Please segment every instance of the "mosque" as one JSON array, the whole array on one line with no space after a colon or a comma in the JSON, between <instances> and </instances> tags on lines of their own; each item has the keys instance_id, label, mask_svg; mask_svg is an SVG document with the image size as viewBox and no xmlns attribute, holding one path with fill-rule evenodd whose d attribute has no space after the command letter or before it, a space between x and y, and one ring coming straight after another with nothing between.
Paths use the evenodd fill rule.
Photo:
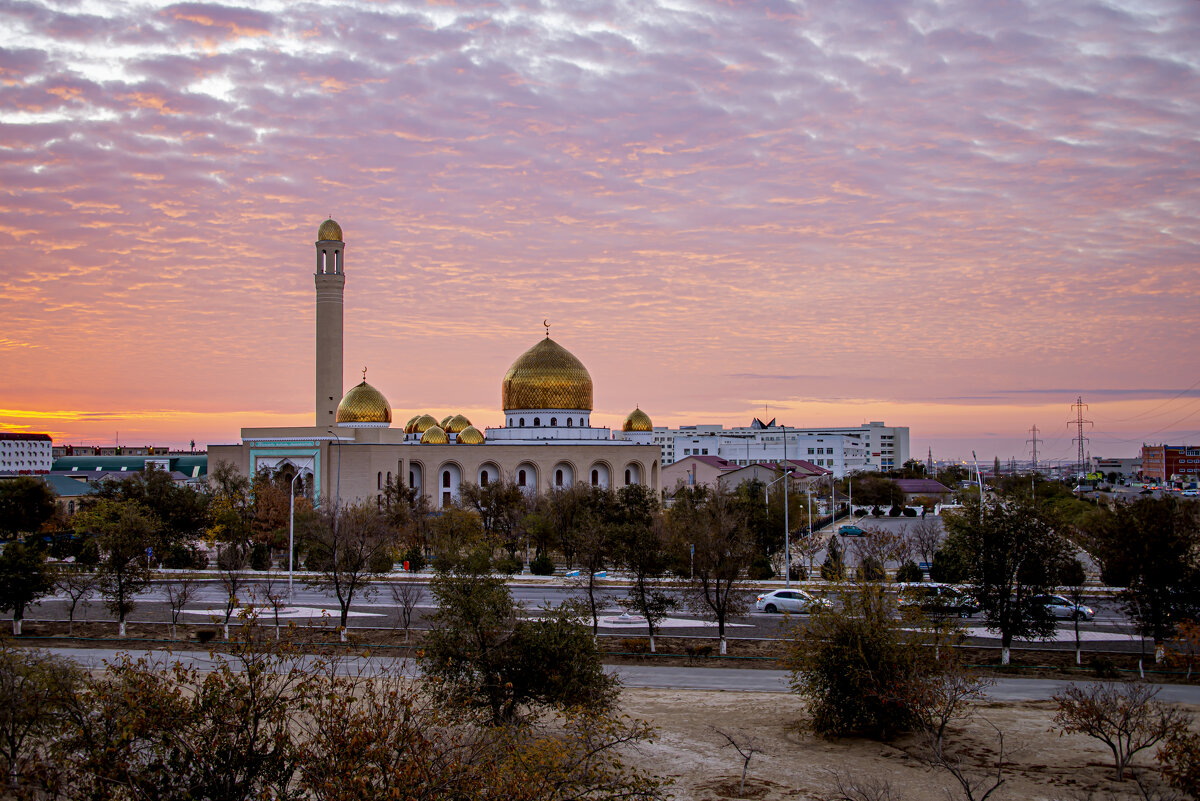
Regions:
<instances>
[{"instance_id":1,"label":"mosque","mask_svg":"<svg viewBox=\"0 0 1200 801\"><path fill-rule=\"evenodd\" d=\"M463 481L486 485L503 477L536 494L582 482L606 488L640 484L659 490L661 447L652 443L653 424L646 412L636 408L626 418L619 432L592 426L593 388L591 376L579 359L547 335L514 360L501 381L502 426L481 429L461 414L421 414L394 428L391 407L384 395L364 379L343 394L343 301L345 284L343 231L336 222L329 218L320 225L316 243L315 421L312 427L242 428L240 444L208 445L209 465L226 460L248 476L266 469L293 477L298 494L344 502L382 496L384 486L398 476L425 495L434 507L447 506L457 499Z\"/></svg>"}]
</instances>

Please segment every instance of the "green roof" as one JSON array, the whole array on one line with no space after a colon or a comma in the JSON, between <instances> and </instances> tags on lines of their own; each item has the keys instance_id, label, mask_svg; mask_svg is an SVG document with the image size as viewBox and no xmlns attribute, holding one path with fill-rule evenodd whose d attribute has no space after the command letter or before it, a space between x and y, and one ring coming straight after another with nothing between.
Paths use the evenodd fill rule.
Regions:
<instances>
[{"instance_id":1,"label":"green roof","mask_svg":"<svg viewBox=\"0 0 1200 801\"><path fill-rule=\"evenodd\" d=\"M168 461L170 471L177 471L190 478L206 477L208 462L207 454L186 455L154 456L64 456L55 460L51 469L55 472L86 471L137 472L144 470L147 461L156 462Z\"/></svg>"}]
</instances>

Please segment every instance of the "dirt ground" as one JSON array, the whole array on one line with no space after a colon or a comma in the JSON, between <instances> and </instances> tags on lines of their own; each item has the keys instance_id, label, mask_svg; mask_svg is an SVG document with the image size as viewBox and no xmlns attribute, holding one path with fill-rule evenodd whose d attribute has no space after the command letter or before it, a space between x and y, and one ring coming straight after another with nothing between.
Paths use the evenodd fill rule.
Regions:
<instances>
[{"instance_id":1,"label":"dirt ground","mask_svg":"<svg viewBox=\"0 0 1200 801\"><path fill-rule=\"evenodd\" d=\"M891 795L863 795L863 799L920 801L966 797L948 772L929 768L920 757L920 744L913 736L886 743L855 739L827 740L804 731L804 702L795 695L715 691L677 691L626 689L621 696L624 714L652 722L658 731L657 741L640 749L631 762L673 780L676 798L704 800L743 798L771 801L782 799L826 800L836 777L889 783ZM990 798L1029 801L1106 800L1141 798L1134 781L1113 782L1110 753L1098 742L1082 736L1060 736L1051 728L1054 705L1050 702L981 705L974 719L950 733L949 740L961 754L970 776L983 785L990 770L994 779L999 730L1003 735L1004 783ZM743 760L720 732L730 735L744 749L751 746L761 751L751 758L743 794L738 793ZM1134 759L1148 781L1158 782L1151 748Z\"/></svg>"}]
</instances>

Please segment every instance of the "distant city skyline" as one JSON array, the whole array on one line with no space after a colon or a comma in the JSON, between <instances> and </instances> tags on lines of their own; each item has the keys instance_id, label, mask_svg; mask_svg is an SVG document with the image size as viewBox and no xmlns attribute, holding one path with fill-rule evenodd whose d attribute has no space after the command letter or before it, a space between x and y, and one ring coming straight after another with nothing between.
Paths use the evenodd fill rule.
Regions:
<instances>
[{"instance_id":1,"label":"distant city skyline","mask_svg":"<svg viewBox=\"0 0 1200 801\"><path fill-rule=\"evenodd\" d=\"M1200 442L1200 250L1200 4L1189 2L895 2L606 3L527 7L519 3L300 4L96 3L41 3L0 8L0 253L0 430L50 433L56 442L197 445L235 441L242 425L304 425L312 420L313 244L320 221L332 215L346 232L345 388L357 382L363 365L402 421L416 412L463 412L478 425L500 425L499 384L508 364L544 334L542 323L588 367L595 385L594 425L618 426L636 402L658 425L743 424L764 413L799 427L850 426L873 420L910 428L912 457L1029 459L1030 427L1039 426L1039 459L1075 460L1070 404L1084 398L1093 456L1135 456L1142 443Z\"/></svg>"}]
</instances>

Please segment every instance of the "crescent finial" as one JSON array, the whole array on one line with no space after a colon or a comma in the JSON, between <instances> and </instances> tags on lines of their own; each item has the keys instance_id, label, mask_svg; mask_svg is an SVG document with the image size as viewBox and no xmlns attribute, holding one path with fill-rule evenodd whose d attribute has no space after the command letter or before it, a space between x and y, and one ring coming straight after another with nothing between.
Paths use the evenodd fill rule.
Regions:
<instances>
[{"instance_id":1,"label":"crescent finial","mask_svg":"<svg viewBox=\"0 0 1200 801\"><path fill-rule=\"evenodd\" d=\"M546 335L548 339L549 333L549 327L550 327L547 319L543 319L543 324L546 329Z\"/></svg>"}]
</instances>

